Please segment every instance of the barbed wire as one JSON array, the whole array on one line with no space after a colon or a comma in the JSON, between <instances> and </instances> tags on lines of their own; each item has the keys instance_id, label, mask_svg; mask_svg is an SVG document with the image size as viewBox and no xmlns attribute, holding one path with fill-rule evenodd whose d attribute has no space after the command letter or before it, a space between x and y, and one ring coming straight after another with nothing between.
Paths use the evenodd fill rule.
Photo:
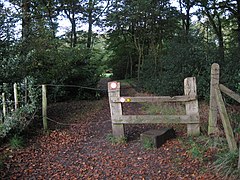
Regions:
<instances>
[{"instance_id":1,"label":"barbed wire","mask_svg":"<svg viewBox=\"0 0 240 180\"><path fill-rule=\"evenodd\" d=\"M76 126L80 124L72 123L62 123L54 120L48 117L46 117L47 119L48 120L57 124L67 126Z\"/></svg>"},{"instance_id":2,"label":"barbed wire","mask_svg":"<svg viewBox=\"0 0 240 180\"><path fill-rule=\"evenodd\" d=\"M48 84L42 84L44 85L52 87L66 87L79 88L91 90L100 91L107 91L107 89L97 88L83 86L75 85L62 85ZM36 86L40 86L42 85L38 85Z\"/></svg>"}]
</instances>

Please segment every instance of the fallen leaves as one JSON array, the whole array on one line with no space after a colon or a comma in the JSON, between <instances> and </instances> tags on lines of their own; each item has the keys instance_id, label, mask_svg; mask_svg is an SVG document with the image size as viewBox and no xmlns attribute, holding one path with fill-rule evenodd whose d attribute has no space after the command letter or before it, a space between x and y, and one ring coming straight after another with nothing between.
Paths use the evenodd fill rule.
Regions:
<instances>
[{"instance_id":1,"label":"fallen leaves","mask_svg":"<svg viewBox=\"0 0 240 180\"><path fill-rule=\"evenodd\" d=\"M127 127L127 131L134 139L123 145L113 145L105 138L111 131L111 125L107 99L102 99L100 103L102 107L96 111L82 113L76 106L82 103L73 102L66 105L75 107L68 107L64 110L66 104L62 104L60 106L54 105L55 109L50 111L54 117L63 123L67 118L69 123L74 122L79 124L60 129L51 131L49 135L42 135L34 140L31 140L26 148L12 152L4 163L4 168L0 174L3 179L121 179L179 179L212 179L218 177L206 169L203 173L200 168L207 168L207 164L191 157L186 149L178 139L174 139L165 143L161 148L157 149L147 150L143 149L138 139L134 138L147 126L135 126ZM210 149L206 156L210 158L212 152ZM56 112L61 110L62 117ZM87 111L87 106L83 108ZM84 102L85 106L88 103Z\"/></svg>"}]
</instances>

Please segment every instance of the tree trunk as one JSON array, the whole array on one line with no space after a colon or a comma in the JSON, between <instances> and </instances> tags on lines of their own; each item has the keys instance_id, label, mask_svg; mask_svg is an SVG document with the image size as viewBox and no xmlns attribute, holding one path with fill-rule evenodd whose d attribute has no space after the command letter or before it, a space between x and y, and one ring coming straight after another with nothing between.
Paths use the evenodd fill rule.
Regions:
<instances>
[{"instance_id":1,"label":"tree trunk","mask_svg":"<svg viewBox=\"0 0 240 180\"><path fill-rule=\"evenodd\" d=\"M190 0L187 0L186 4L187 2L186 7L186 25L185 30L186 36L188 36L190 28L190 11L191 7Z\"/></svg>"},{"instance_id":2,"label":"tree trunk","mask_svg":"<svg viewBox=\"0 0 240 180\"><path fill-rule=\"evenodd\" d=\"M72 29L71 30L71 47L76 47L77 41L76 25L76 22L74 14L73 13L71 20Z\"/></svg>"},{"instance_id":3,"label":"tree trunk","mask_svg":"<svg viewBox=\"0 0 240 180\"><path fill-rule=\"evenodd\" d=\"M219 15L217 15L218 25L218 31L216 32L219 42L219 57L221 61L223 61L225 57L224 48L224 43L222 29L221 21Z\"/></svg>"},{"instance_id":4,"label":"tree trunk","mask_svg":"<svg viewBox=\"0 0 240 180\"><path fill-rule=\"evenodd\" d=\"M88 29L87 44L87 48L89 48L90 50L92 43L92 31L93 19L92 10L93 12L93 7L94 5L92 0L89 0L88 19Z\"/></svg>"},{"instance_id":5,"label":"tree trunk","mask_svg":"<svg viewBox=\"0 0 240 180\"><path fill-rule=\"evenodd\" d=\"M23 0L22 9L22 41L23 43L22 54L25 54L25 56L28 52L26 48L27 48L28 40L29 40L30 30L31 17L30 16L30 0Z\"/></svg>"},{"instance_id":6,"label":"tree trunk","mask_svg":"<svg viewBox=\"0 0 240 180\"><path fill-rule=\"evenodd\" d=\"M205 7L206 11L206 14L209 20L210 24L211 24L216 35L218 39L219 45L219 60L217 61L220 65L222 61L223 61L225 57L224 46L223 34L222 29L222 25L221 20L219 14L217 14L217 11L215 15L211 15L208 9L206 8ZM216 16L217 18L217 24L213 18L213 16Z\"/></svg>"}]
</instances>

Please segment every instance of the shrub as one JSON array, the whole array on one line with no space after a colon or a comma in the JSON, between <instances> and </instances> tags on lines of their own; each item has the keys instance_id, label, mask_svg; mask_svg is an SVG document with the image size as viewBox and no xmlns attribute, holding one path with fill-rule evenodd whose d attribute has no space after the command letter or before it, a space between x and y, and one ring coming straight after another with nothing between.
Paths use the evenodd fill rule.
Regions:
<instances>
[{"instance_id":1,"label":"shrub","mask_svg":"<svg viewBox=\"0 0 240 180\"><path fill-rule=\"evenodd\" d=\"M34 80L31 78L29 78L28 89L28 98L29 98L27 103L22 103L18 109L14 110L9 109L9 111L4 118L4 122L0 125L0 139L2 139L13 134L18 134L22 132L29 124L33 118L34 118L38 108L37 109L39 101L38 100L38 96L41 94L37 91L40 90L33 86Z\"/></svg>"}]
</instances>

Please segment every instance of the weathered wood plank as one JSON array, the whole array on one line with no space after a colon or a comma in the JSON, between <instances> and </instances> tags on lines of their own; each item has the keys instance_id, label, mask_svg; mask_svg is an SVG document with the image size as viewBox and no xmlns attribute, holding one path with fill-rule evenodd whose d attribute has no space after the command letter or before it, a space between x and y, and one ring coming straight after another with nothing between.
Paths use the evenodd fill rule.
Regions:
<instances>
[{"instance_id":1,"label":"weathered wood plank","mask_svg":"<svg viewBox=\"0 0 240 180\"><path fill-rule=\"evenodd\" d=\"M198 136L200 133L200 124L199 126L200 121L198 107L198 100L196 99L193 101L186 102L186 114L190 116L191 118L191 115L196 115L195 117L199 118L196 120L199 121L195 124L193 124L189 123L187 126L187 132L188 136ZM184 94L187 96L197 96L196 78L194 77L189 77L184 79Z\"/></svg>"},{"instance_id":2,"label":"weathered wood plank","mask_svg":"<svg viewBox=\"0 0 240 180\"><path fill-rule=\"evenodd\" d=\"M115 97L111 99L112 101L112 102L116 103L123 102L121 103L128 102L187 102L196 100L198 98L195 96L172 96L174 97L168 96L159 96L137 97L131 97L125 96L123 97Z\"/></svg>"},{"instance_id":3,"label":"weathered wood plank","mask_svg":"<svg viewBox=\"0 0 240 180\"><path fill-rule=\"evenodd\" d=\"M211 76L210 93L210 101L209 118L208 131L208 135L212 134L216 134L219 131L217 127L217 106L215 92L215 87L216 89L219 85L219 79L220 69L218 64L217 63L213 63L211 67Z\"/></svg>"},{"instance_id":4,"label":"weathered wood plank","mask_svg":"<svg viewBox=\"0 0 240 180\"><path fill-rule=\"evenodd\" d=\"M112 132L115 137L124 137L125 133L124 124L114 124L113 122L119 119L122 115L122 108L121 103L114 103L112 102L112 98L119 98L120 96L120 83L118 82L109 82L108 85L108 90L109 100L111 116L112 124ZM115 84L112 84L113 83Z\"/></svg>"},{"instance_id":5,"label":"weathered wood plank","mask_svg":"<svg viewBox=\"0 0 240 180\"><path fill-rule=\"evenodd\" d=\"M240 103L240 95L239 95L225 86L221 84L220 83L219 87L221 91L235 100Z\"/></svg>"},{"instance_id":6,"label":"weathered wood plank","mask_svg":"<svg viewBox=\"0 0 240 180\"><path fill-rule=\"evenodd\" d=\"M219 112L223 125L226 137L230 151L234 151L237 150L237 146L236 141L235 141L233 132L228 115L225 107L224 102L222 98L221 92L219 88L216 88L215 91L215 95L218 108Z\"/></svg>"},{"instance_id":7,"label":"weathered wood plank","mask_svg":"<svg viewBox=\"0 0 240 180\"><path fill-rule=\"evenodd\" d=\"M151 124L162 123L175 123L190 124L194 124L199 123L199 115L197 114L194 114L190 115L123 115L118 118L119 119L114 119L113 118L112 123L117 124L143 124L147 123Z\"/></svg>"}]
</instances>

